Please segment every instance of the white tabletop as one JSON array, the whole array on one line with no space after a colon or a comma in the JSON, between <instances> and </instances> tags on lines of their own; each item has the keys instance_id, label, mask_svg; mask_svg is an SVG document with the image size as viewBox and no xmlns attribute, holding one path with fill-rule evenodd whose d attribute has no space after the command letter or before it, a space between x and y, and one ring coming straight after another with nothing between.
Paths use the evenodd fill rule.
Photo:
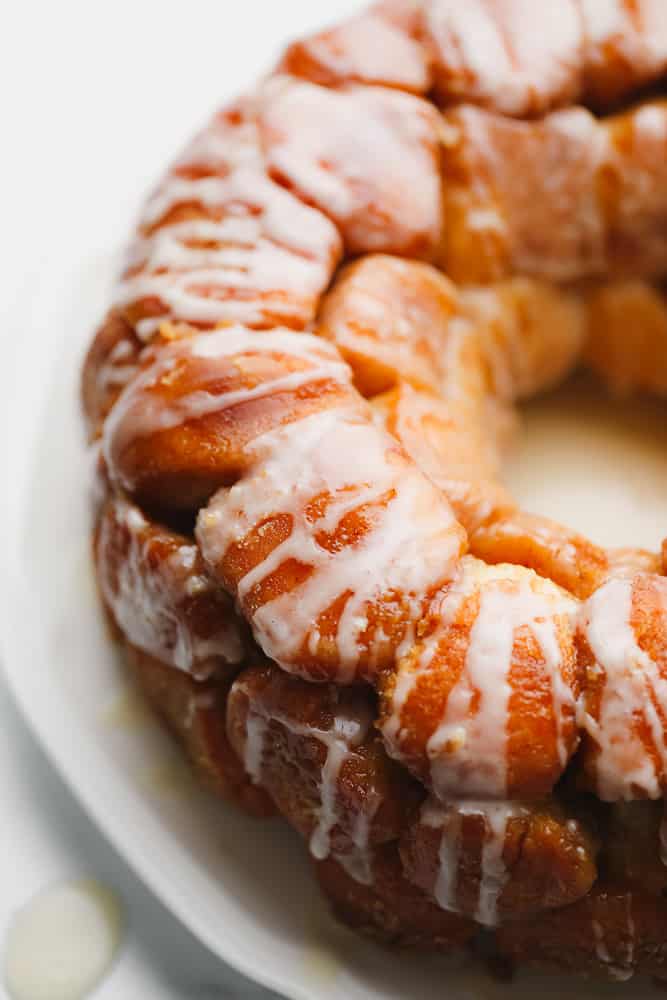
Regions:
<instances>
[{"instance_id":1,"label":"white tabletop","mask_svg":"<svg viewBox=\"0 0 667 1000\"><path fill-rule=\"evenodd\" d=\"M2 193L2 235L0 239L0 338L20 337L22 308L43 269L57 272L63 264L43 249L58 244L80 248L81 259L110 252L122 241L139 202L172 155L221 100L241 90L272 62L286 38L360 5L354 0L283 0L279 5L271 0L196 0L167 3L162 0L116 0L112 3L63 0L58 3L23 0L4 14L0 23L0 189ZM114 888L126 911L126 932L118 961L95 995L102 1000L169 998L258 998L270 995L246 982L214 958L150 895L86 817L26 729L0 679L0 886L0 945L13 912L44 887L69 877L92 876Z\"/></svg>"}]
</instances>

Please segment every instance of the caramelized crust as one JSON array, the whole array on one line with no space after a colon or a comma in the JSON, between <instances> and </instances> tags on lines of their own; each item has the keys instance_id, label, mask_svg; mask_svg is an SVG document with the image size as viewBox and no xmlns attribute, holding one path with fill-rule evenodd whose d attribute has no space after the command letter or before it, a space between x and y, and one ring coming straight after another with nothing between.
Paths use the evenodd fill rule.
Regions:
<instances>
[{"instance_id":1,"label":"caramelized crust","mask_svg":"<svg viewBox=\"0 0 667 1000\"><path fill-rule=\"evenodd\" d=\"M419 818L402 837L401 852L407 877L434 898L443 909L472 917L487 927L569 904L588 893L597 876L595 863L596 845L582 824L570 817L554 802L529 804L525 803L442 802L428 800Z\"/></svg>"},{"instance_id":2,"label":"caramelized crust","mask_svg":"<svg viewBox=\"0 0 667 1000\"><path fill-rule=\"evenodd\" d=\"M576 971L616 981L626 981L636 973L644 973L662 979L667 978L665 965L664 930L667 914L667 900L659 895L649 894L612 883L598 882L587 895L573 905L522 921L509 923L497 931L497 942L500 953L519 965L534 964L564 971Z\"/></svg>"},{"instance_id":3,"label":"caramelized crust","mask_svg":"<svg viewBox=\"0 0 667 1000\"><path fill-rule=\"evenodd\" d=\"M460 948L472 940L476 932L476 926L473 921L442 909L405 877L395 843L375 848L373 855L373 885L365 885L352 878L336 860L329 858L316 864L316 872L320 886L337 916L351 927L385 944L397 947L444 951Z\"/></svg>"},{"instance_id":4,"label":"caramelized crust","mask_svg":"<svg viewBox=\"0 0 667 1000\"><path fill-rule=\"evenodd\" d=\"M248 100L242 100L218 113L182 154L145 205L136 237L129 249L123 279L116 292L116 305L144 339L153 335L165 320L185 322L201 328L212 328L219 324L240 322L255 329L285 326L300 329L307 325L341 255L341 241L335 227L323 215L300 202L267 176L254 114Z\"/></svg>"},{"instance_id":5,"label":"caramelized crust","mask_svg":"<svg viewBox=\"0 0 667 1000\"><path fill-rule=\"evenodd\" d=\"M472 102L515 117L541 114L553 107L581 100L600 108L612 105L628 94L662 76L667 68L667 16L660 0L563 0L557 4L536 4L530 0L469 0L464 5L454 0L432 0L423 5L424 42L433 59L436 97L445 106L455 102Z\"/></svg>"},{"instance_id":6,"label":"caramelized crust","mask_svg":"<svg viewBox=\"0 0 667 1000\"><path fill-rule=\"evenodd\" d=\"M479 527L471 537L471 551L481 559L491 564L507 562L523 565L552 580L580 599L587 597L603 582L608 572L608 558L606 552L578 533L547 518L518 511L514 511Z\"/></svg>"},{"instance_id":7,"label":"caramelized crust","mask_svg":"<svg viewBox=\"0 0 667 1000\"><path fill-rule=\"evenodd\" d=\"M320 859L331 853L361 881L369 881L373 846L397 839L423 795L421 787L387 756L380 738L373 728L375 705L368 691L311 684L288 676L273 665L245 669L232 685L227 711L227 731L232 744L256 783L268 792L281 813L310 844L311 852Z\"/></svg>"},{"instance_id":8,"label":"caramelized crust","mask_svg":"<svg viewBox=\"0 0 667 1000\"><path fill-rule=\"evenodd\" d=\"M667 867L662 860L666 853L664 844L665 838L662 828L664 809L663 802L642 801L615 802L610 810L604 845L604 864L610 879L619 885L638 890L643 894L666 896L667 890Z\"/></svg>"}]
</instances>

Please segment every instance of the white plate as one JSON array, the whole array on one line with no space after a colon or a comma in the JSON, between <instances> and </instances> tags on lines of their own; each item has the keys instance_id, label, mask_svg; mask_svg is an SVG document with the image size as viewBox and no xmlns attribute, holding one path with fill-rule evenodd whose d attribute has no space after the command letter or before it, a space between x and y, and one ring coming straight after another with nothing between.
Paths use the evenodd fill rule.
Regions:
<instances>
[{"instance_id":1,"label":"white plate","mask_svg":"<svg viewBox=\"0 0 667 1000\"><path fill-rule=\"evenodd\" d=\"M3 654L9 684L28 721L51 758L105 834L164 903L215 953L250 977L296 1000L407 1000L480 998L546 996L619 996L618 986L592 987L569 981L522 976L510 989L489 981L478 969L452 969L443 959L390 955L335 925L318 895L303 848L298 839L279 823L256 823L208 797L194 786L177 753L156 724L138 711L103 626L93 584L89 554L88 470L79 415L77 385L80 359L94 319L103 313L110 262L90 260L87 271L33 298L31 319L22 316L22 336L15 339L14 357L3 371L5 410L2 421L6 453L4 499L7 509L0 520L0 537L5 583ZM650 995L652 989L637 982L631 987L634 999Z\"/></svg>"}]
</instances>

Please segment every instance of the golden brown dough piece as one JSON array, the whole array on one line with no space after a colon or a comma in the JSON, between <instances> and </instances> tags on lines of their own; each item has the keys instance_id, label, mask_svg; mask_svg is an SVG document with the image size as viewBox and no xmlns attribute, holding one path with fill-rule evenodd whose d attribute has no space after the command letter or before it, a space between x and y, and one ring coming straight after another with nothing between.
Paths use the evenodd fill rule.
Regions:
<instances>
[{"instance_id":1,"label":"golden brown dough piece","mask_svg":"<svg viewBox=\"0 0 667 1000\"><path fill-rule=\"evenodd\" d=\"M317 333L335 344L352 369L356 386L363 395L370 397L395 387L402 379L421 389L428 389L437 393L452 361L457 367L451 384L461 372L457 357L461 321L458 291L449 280L429 265L385 254L370 254L341 269L332 288L323 298L317 317ZM463 362L469 361L470 377L476 379L471 389L482 392L481 376L474 368L482 368L473 335L467 337ZM454 351L446 349L453 340Z\"/></svg>"},{"instance_id":2,"label":"golden brown dough piece","mask_svg":"<svg viewBox=\"0 0 667 1000\"><path fill-rule=\"evenodd\" d=\"M321 889L330 902L335 914L345 923L363 933L394 947L413 948L446 952L462 948L476 935L477 927L473 921L441 909L437 904L405 877L396 845L386 843L373 851L373 885L364 885L352 878L336 860L331 858L316 863L316 871Z\"/></svg>"},{"instance_id":3,"label":"golden brown dough piece","mask_svg":"<svg viewBox=\"0 0 667 1000\"><path fill-rule=\"evenodd\" d=\"M608 569L608 576L623 576L628 575L633 576L639 572L658 574L662 573L660 554L639 548L627 547L607 549Z\"/></svg>"},{"instance_id":4,"label":"golden brown dough piece","mask_svg":"<svg viewBox=\"0 0 667 1000\"><path fill-rule=\"evenodd\" d=\"M441 596L433 613L435 627L398 662L396 673L383 678L382 730L389 753L403 763L444 802L454 798L493 800L542 798L551 791L579 742L575 714L582 681L575 654L573 618L577 603L558 587L521 566L489 566L470 556L462 558L458 575Z\"/></svg>"},{"instance_id":5,"label":"golden brown dough piece","mask_svg":"<svg viewBox=\"0 0 667 1000\"><path fill-rule=\"evenodd\" d=\"M230 682L216 678L202 683L132 646L127 644L128 662L148 700L183 747L198 777L214 792L233 801L251 814L259 817L272 815L275 811L271 800L261 788L256 787L229 743L225 727L225 706Z\"/></svg>"},{"instance_id":6,"label":"golden brown dough piece","mask_svg":"<svg viewBox=\"0 0 667 1000\"><path fill-rule=\"evenodd\" d=\"M232 745L257 784L268 792L283 816L309 841L311 853L319 859L332 854L358 881L370 883L373 846L397 839L423 796L423 789L386 755L380 736L373 729L375 706L370 692L357 689L340 689L332 685L314 685L288 676L273 665L245 669L232 685L227 710L227 731Z\"/></svg>"},{"instance_id":7,"label":"golden brown dough piece","mask_svg":"<svg viewBox=\"0 0 667 1000\"><path fill-rule=\"evenodd\" d=\"M474 103L509 116L532 117L558 106L582 100L602 110L662 77L667 69L667 18L662 0L561 0L556 4L537 4L532 0L421 0L393 0L376 4L366 12L290 45L279 68L325 86L340 86L351 81L386 85L417 93L426 93L434 80L435 97L444 108L454 103Z\"/></svg>"},{"instance_id":8,"label":"golden brown dough piece","mask_svg":"<svg viewBox=\"0 0 667 1000\"><path fill-rule=\"evenodd\" d=\"M447 274L456 281L487 283L517 273L565 282L590 277L660 277L667 268L667 101L649 101L630 111L599 122L582 107L555 112L535 122L513 121L471 106L462 106L444 114L443 193L446 224L440 262Z\"/></svg>"},{"instance_id":9,"label":"golden brown dough piece","mask_svg":"<svg viewBox=\"0 0 667 1000\"><path fill-rule=\"evenodd\" d=\"M605 580L609 570L609 560L605 551L577 532L548 518L515 510L483 524L475 530L470 541L471 552L489 564L508 562L523 565L552 580L580 599L587 597Z\"/></svg>"},{"instance_id":10,"label":"golden brown dough piece","mask_svg":"<svg viewBox=\"0 0 667 1000\"><path fill-rule=\"evenodd\" d=\"M349 383L349 371L336 352L321 340L279 329L260 334L235 326L176 340L145 355L141 374L128 385L105 424L104 451L114 481L142 502L164 508L194 510L222 485L233 483L254 461L253 442L265 432L340 405L359 406Z\"/></svg>"},{"instance_id":11,"label":"golden brown dough piece","mask_svg":"<svg viewBox=\"0 0 667 1000\"><path fill-rule=\"evenodd\" d=\"M587 896L570 906L519 922L511 922L498 930L497 939L499 952L518 965L534 964L556 970L585 972L615 981L626 981L636 973L644 973L662 979L667 978L664 943L664 929L667 918L667 900L662 897L608 882L598 882Z\"/></svg>"},{"instance_id":12,"label":"golden brown dough piece","mask_svg":"<svg viewBox=\"0 0 667 1000\"><path fill-rule=\"evenodd\" d=\"M500 442L507 434L508 410L489 409L486 421L481 426L471 413L470 406L457 401L444 400L416 390L403 382L398 388L375 398L372 405L382 417L384 424L432 481L442 489L467 532L470 552L489 564L512 563L525 566L548 578L580 598L588 597L611 572L620 573L639 568L656 571L657 556L637 549L608 553L577 532L550 519L520 511L500 481Z\"/></svg>"},{"instance_id":13,"label":"golden brown dough piece","mask_svg":"<svg viewBox=\"0 0 667 1000\"><path fill-rule=\"evenodd\" d=\"M383 254L370 254L344 268L318 310L318 334L334 342L354 371L355 383L363 395L372 396L396 386L402 380L452 399L478 400L483 394L509 401L530 396L560 381L577 362L585 337L585 313L577 296L541 281L514 278L489 288L457 287L431 266Z\"/></svg>"},{"instance_id":14,"label":"golden brown dough piece","mask_svg":"<svg viewBox=\"0 0 667 1000\"><path fill-rule=\"evenodd\" d=\"M148 520L136 506L124 499L112 497L103 506L97 526L95 545L97 577L104 602L115 624L130 643L169 666L201 680L215 674L232 675L245 656L249 642L247 627L235 613L230 599L211 575L194 541Z\"/></svg>"},{"instance_id":15,"label":"golden brown dough piece","mask_svg":"<svg viewBox=\"0 0 667 1000\"><path fill-rule=\"evenodd\" d=\"M444 491L469 536L471 552L490 563L510 562L526 565L581 597L587 597L605 578L609 562L604 551L577 533L545 518L520 512L500 483L500 461L512 422L510 402L549 387L571 369L579 355L585 336L585 313L580 299L537 280L513 279L488 288L457 288L430 266L383 255L369 255L346 268L323 301L318 318L318 333L335 343L352 368L357 386L366 395L380 394L372 402L388 428L427 475Z\"/></svg>"},{"instance_id":16,"label":"golden brown dough piece","mask_svg":"<svg viewBox=\"0 0 667 1000\"><path fill-rule=\"evenodd\" d=\"M611 880L620 885L638 888L641 893L664 896L667 891L667 867L661 858L665 855L663 827L664 805L661 801L645 801L618 801L611 807L605 839L605 851L604 864Z\"/></svg>"},{"instance_id":17,"label":"golden brown dough piece","mask_svg":"<svg viewBox=\"0 0 667 1000\"><path fill-rule=\"evenodd\" d=\"M662 396L667 396L667 304L663 290L639 281L610 283L592 291L588 299L588 337L585 354L586 363L608 383L615 392L624 393L643 391Z\"/></svg>"},{"instance_id":18,"label":"golden brown dough piece","mask_svg":"<svg viewBox=\"0 0 667 1000\"><path fill-rule=\"evenodd\" d=\"M128 252L123 278L115 294L116 307L146 340L167 320L185 322L204 329L236 321L257 329L282 325L301 330L311 321L320 294L328 283L341 254L341 239L329 219L300 201L267 176L254 114L248 100L242 100L218 113L183 153L144 206L136 237Z\"/></svg>"},{"instance_id":19,"label":"golden brown dough piece","mask_svg":"<svg viewBox=\"0 0 667 1000\"><path fill-rule=\"evenodd\" d=\"M583 100L604 108L663 75L667 69L667 15L662 0L560 0L555 4L539 4L529 0L427 0L423 5L424 41L433 58L436 96L445 107L455 102L472 102L506 114L520 117L540 114L556 106Z\"/></svg>"},{"instance_id":20,"label":"golden brown dough piece","mask_svg":"<svg viewBox=\"0 0 667 1000\"><path fill-rule=\"evenodd\" d=\"M424 49L412 35L407 26L402 18L396 17L399 7L408 8L407 4L379 4L361 14L323 31L292 43L284 54L278 70L324 86L335 86L351 82L391 87L421 95L429 90L431 82L429 59Z\"/></svg>"},{"instance_id":21,"label":"golden brown dough piece","mask_svg":"<svg viewBox=\"0 0 667 1000\"><path fill-rule=\"evenodd\" d=\"M667 787L667 578L648 573L611 578L593 594L580 610L579 659L586 672L582 724L585 735L582 750L582 766L589 785L603 801L640 798L660 798Z\"/></svg>"},{"instance_id":22,"label":"golden brown dough piece","mask_svg":"<svg viewBox=\"0 0 667 1000\"><path fill-rule=\"evenodd\" d=\"M101 432L104 421L123 388L134 376L138 370L140 353L143 345L126 319L112 310L98 330L87 353L82 371L82 402L90 438L94 440Z\"/></svg>"},{"instance_id":23,"label":"golden brown dough piece","mask_svg":"<svg viewBox=\"0 0 667 1000\"><path fill-rule=\"evenodd\" d=\"M444 400L430 393L420 392L404 381L393 390L376 397L372 406L381 417L386 428L401 444L426 475L445 493L458 519L468 533L470 542L474 546L475 532L481 525L516 509L513 500L498 480L500 441L508 435L509 414L500 409L499 417L486 435L469 404L460 400Z\"/></svg>"},{"instance_id":24,"label":"golden brown dough piece","mask_svg":"<svg viewBox=\"0 0 667 1000\"><path fill-rule=\"evenodd\" d=\"M434 257L441 239L442 213L440 173L440 119L429 102L385 87L347 87L342 90L331 90L287 75L271 78L261 91L258 122L269 174L333 220L339 228L348 254L386 252L427 259Z\"/></svg>"},{"instance_id":25,"label":"golden brown dough piece","mask_svg":"<svg viewBox=\"0 0 667 1000\"><path fill-rule=\"evenodd\" d=\"M488 927L574 902L589 891L597 876L595 863L596 845L581 823L566 814L555 802L529 804L517 802L440 802L430 799L423 808L419 818L403 836L400 850L407 878L435 898L443 909L465 915Z\"/></svg>"}]
</instances>

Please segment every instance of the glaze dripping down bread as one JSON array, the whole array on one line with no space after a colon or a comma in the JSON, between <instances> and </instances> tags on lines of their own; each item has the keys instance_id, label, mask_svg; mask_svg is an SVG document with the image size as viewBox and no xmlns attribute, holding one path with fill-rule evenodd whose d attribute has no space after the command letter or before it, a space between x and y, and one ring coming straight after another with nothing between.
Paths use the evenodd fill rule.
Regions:
<instances>
[{"instance_id":1,"label":"glaze dripping down bread","mask_svg":"<svg viewBox=\"0 0 667 1000\"><path fill-rule=\"evenodd\" d=\"M602 548L567 526L521 509L502 483L502 463L517 423L516 402L554 386L583 363L616 391L667 394L667 194L667 8L662 0L571 0L540 6L526 0L386 0L340 25L292 43L268 78L217 113L172 166L146 202L110 307L91 345L83 370L83 406L103 488L93 544L101 597L137 680L209 788L257 817L278 813L307 841L321 888L341 920L387 943L439 951L473 947L482 932L501 958L622 979L641 971L667 980L667 827L661 819L667 784L667 552Z\"/></svg>"}]
</instances>

